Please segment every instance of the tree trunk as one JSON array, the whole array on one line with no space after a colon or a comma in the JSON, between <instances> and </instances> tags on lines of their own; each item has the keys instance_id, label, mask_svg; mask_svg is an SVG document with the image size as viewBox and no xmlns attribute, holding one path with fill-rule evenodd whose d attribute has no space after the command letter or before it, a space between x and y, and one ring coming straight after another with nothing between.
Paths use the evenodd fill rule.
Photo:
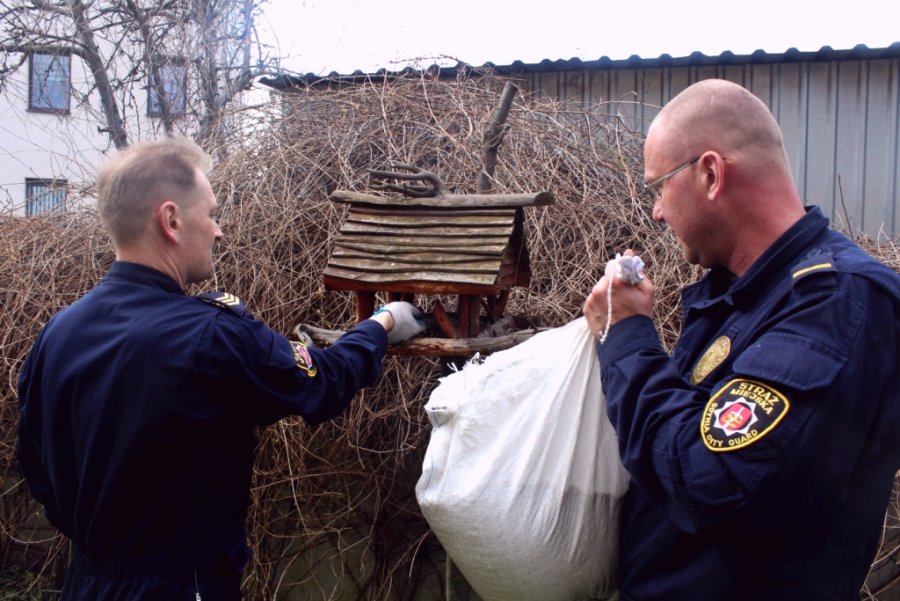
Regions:
<instances>
[{"instance_id":1,"label":"tree trunk","mask_svg":"<svg viewBox=\"0 0 900 601\"><path fill-rule=\"evenodd\" d=\"M97 90L100 96L102 108L107 124L106 130L117 149L125 148L129 144L120 113L113 92L108 73L98 47L94 38L94 33L88 20L84 3L80 0L70 0L69 4L80 42L84 49L83 57L91 70Z\"/></svg>"}]
</instances>

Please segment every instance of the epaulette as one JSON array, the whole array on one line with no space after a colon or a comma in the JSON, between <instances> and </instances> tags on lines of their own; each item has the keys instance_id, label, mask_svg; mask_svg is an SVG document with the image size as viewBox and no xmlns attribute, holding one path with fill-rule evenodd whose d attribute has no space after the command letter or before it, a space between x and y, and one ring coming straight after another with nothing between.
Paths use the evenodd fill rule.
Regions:
<instances>
[{"instance_id":1,"label":"epaulette","mask_svg":"<svg viewBox=\"0 0 900 601\"><path fill-rule=\"evenodd\" d=\"M838 271L834 264L833 253L829 251L815 250L807 255L804 259L792 267L791 274L792 284L796 284L799 280L811 275Z\"/></svg>"},{"instance_id":2,"label":"epaulette","mask_svg":"<svg viewBox=\"0 0 900 601\"><path fill-rule=\"evenodd\" d=\"M197 295L194 297L202 301L228 311L239 316L243 315L247 312L246 307L242 300L238 297L229 293L218 291L213 292L209 292Z\"/></svg>"}]
</instances>

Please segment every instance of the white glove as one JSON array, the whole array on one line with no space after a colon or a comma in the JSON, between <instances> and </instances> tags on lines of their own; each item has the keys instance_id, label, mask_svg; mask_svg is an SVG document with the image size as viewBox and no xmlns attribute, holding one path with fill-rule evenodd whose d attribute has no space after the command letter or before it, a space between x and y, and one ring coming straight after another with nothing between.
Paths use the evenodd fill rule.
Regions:
<instances>
[{"instance_id":1,"label":"white glove","mask_svg":"<svg viewBox=\"0 0 900 601\"><path fill-rule=\"evenodd\" d=\"M384 311L389 312L393 318L394 326L388 334L388 342L393 344L399 342L404 341L420 333L426 328L426 324L421 318L425 315L422 311L411 303L400 301L396 301L387 304L375 312L375 315Z\"/></svg>"}]
</instances>

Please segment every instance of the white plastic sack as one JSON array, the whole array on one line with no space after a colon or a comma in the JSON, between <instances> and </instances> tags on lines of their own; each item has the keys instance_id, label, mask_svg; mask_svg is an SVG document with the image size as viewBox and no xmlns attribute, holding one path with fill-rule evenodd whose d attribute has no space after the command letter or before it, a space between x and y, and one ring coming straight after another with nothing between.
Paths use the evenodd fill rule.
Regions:
<instances>
[{"instance_id":1,"label":"white plastic sack","mask_svg":"<svg viewBox=\"0 0 900 601\"><path fill-rule=\"evenodd\" d=\"M615 432L607 418L595 344L583 317L565 326L543 332L512 348L489 356L482 364L470 363L460 371L443 378L425 407L433 427L416 493L423 515L460 572L484 601L577 601L608 598L614 593L619 505L629 481L619 458Z\"/></svg>"}]
</instances>

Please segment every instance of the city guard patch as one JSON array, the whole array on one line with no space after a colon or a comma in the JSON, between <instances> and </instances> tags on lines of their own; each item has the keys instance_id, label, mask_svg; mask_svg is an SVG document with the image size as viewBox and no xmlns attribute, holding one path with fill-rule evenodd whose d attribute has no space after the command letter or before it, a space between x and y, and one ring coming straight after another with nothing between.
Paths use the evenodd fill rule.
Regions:
<instances>
[{"instance_id":1,"label":"city guard patch","mask_svg":"<svg viewBox=\"0 0 900 601\"><path fill-rule=\"evenodd\" d=\"M769 385L751 380L738 378L731 381L719 390L708 402L703 414L700 427L702 439L708 449L718 452L731 451L745 447L757 441L771 431L783 418L788 412L789 402L787 398Z\"/></svg>"},{"instance_id":2,"label":"city guard patch","mask_svg":"<svg viewBox=\"0 0 900 601\"><path fill-rule=\"evenodd\" d=\"M691 379L695 385L700 383L726 359L731 349L731 340L726 336L720 336L710 345L697 362L692 372Z\"/></svg>"},{"instance_id":3,"label":"city guard patch","mask_svg":"<svg viewBox=\"0 0 900 601\"><path fill-rule=\"evenodd\" d=\"M293 352L297 367L306 372L309 377L315 377L317 370L312 362L312 358L305 344L295 341L291 341Z\"/></svg>"}]
</instances>

